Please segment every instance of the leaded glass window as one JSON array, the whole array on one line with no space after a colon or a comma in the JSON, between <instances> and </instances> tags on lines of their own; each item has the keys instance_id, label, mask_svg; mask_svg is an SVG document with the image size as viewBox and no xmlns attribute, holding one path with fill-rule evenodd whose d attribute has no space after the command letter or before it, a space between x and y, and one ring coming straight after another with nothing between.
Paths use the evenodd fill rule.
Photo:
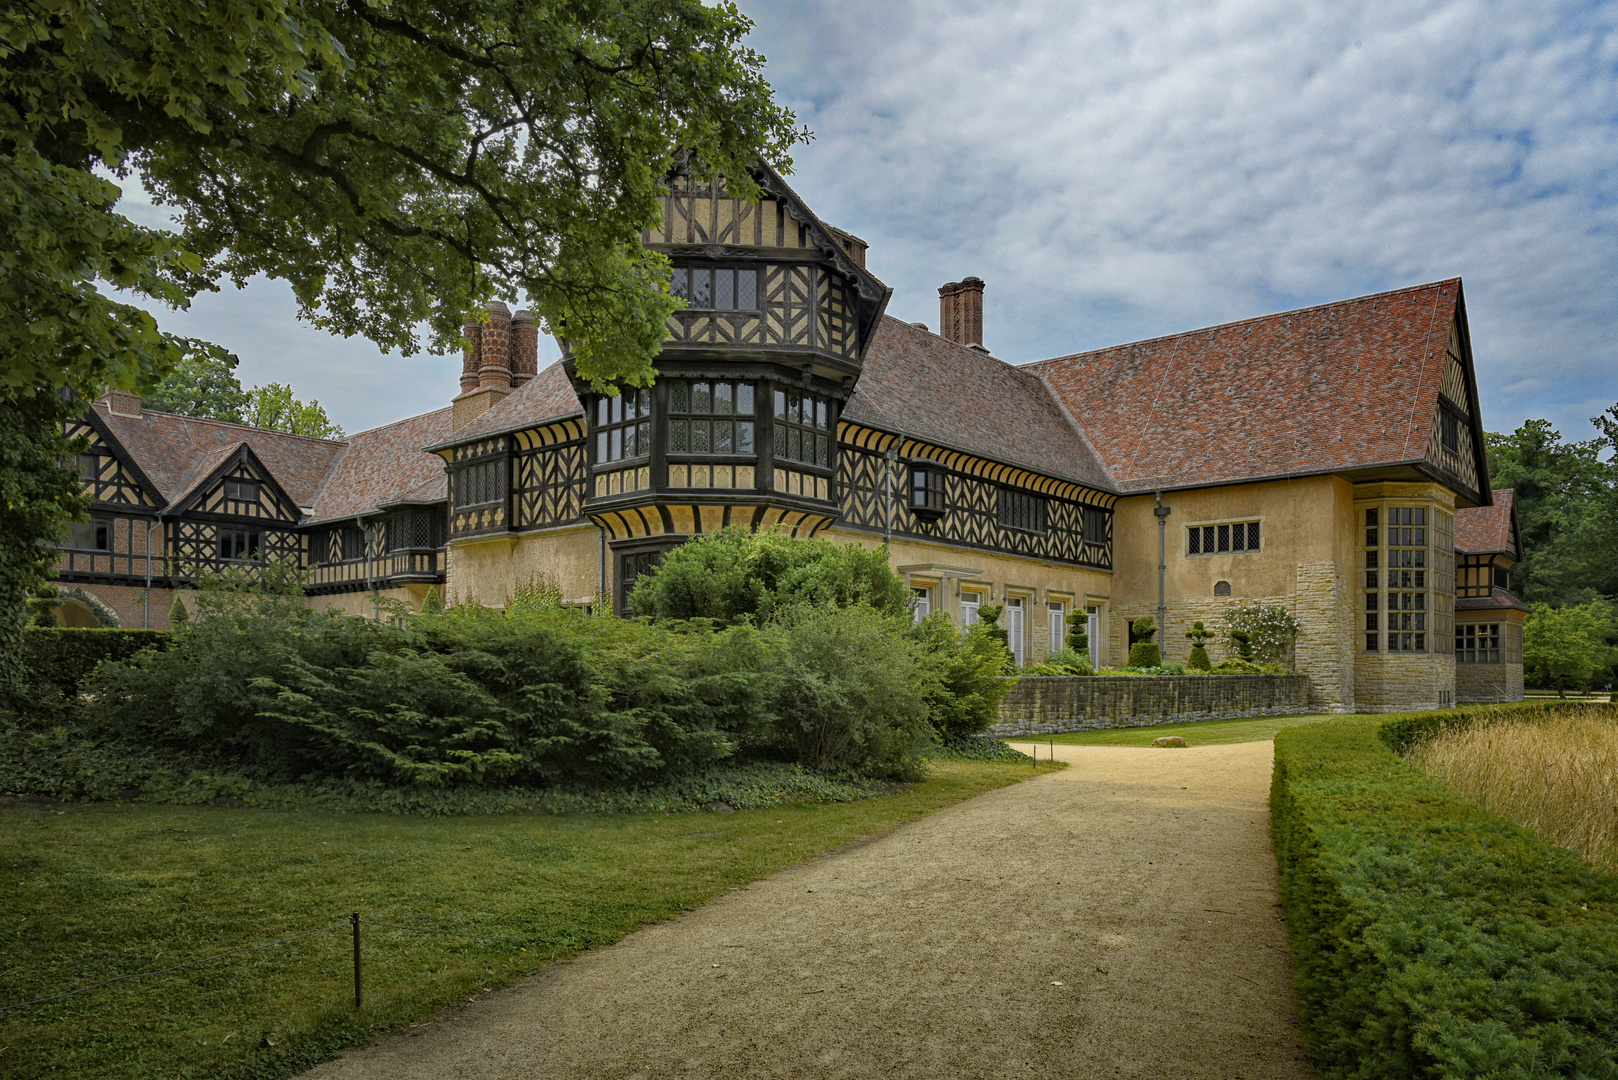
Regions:
<instances>
[{"instance_id":1,"label":"leaded glass window","mask_svg":"<svg viewBox=\"0 0 1618 1080\"><path fill-rule=\"evenodd\" d=\"M793 461L829 469L831 465L831 405L828 399L817 395L790 390L776 389L774 393L774 455L777 460Z\"/></svg>"},{"instance_id":2,"label":"leaded glass window","mask_svg":"<svg viewBox=\"0 0 1618 1080\"><path fill-rule=\"evenodd\" d=\"M672 272L670 291L672 295L687 302L687 310L754 311L759 308L758 269L677 267Z\"/></svg>"},{"instance_id":3,"label":"leaded glass window","mask_svg":"<svg viewBox=\"0 0 1618 1080\"><path fill-rule=\"evenodd\" d=\"M674 454L752 455L756 453L756 397L754 384L747 382L675 379L669 382L669 424L668 451Z\"/></svg>"},{"instance_id":4,"label":"leaded glass window","mask_svg":"<svg viewBox=\"0 0 1618 1080\"><path fill-rule=\"evenodd\" d=\"M594 417L596 460L597 465L647 457L651 451L651 390L644 388L627 388L614 397L601 396L596 399Z\"/></svg>"},{"instance_id":5,"label":"leaded glass window","mask_svg":"<svg viewBox=\"0 0 1618 1080\"><path fill-rule=\"evenodd\" d=\"M1187 555L1198 555L1256 552L1261 548L1261 527L1258 521L1189 526L1187 530Z\"/></svg>"}]
</instances>

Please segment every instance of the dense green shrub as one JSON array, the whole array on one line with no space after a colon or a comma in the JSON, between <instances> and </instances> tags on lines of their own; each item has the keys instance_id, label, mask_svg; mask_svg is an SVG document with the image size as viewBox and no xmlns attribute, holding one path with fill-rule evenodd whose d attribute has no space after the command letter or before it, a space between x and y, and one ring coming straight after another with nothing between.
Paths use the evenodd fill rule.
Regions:
<instances>
[{"instance_id":1,"label":"dense green shrub","mask_svg":"<svg viewBox=\"0 0 1618 1080\"><path fill-rule=\"evenodd\" d=\"M1465 722L1472 713L1463 710L1410 716L1355 718L1285 729L1277 735L1272 798L1273 830L1308 1037L1324 1076L1442 1078L1614 1077L1618 1068L1618 878L1477 807L1400 760L1394 750L1445 723Z\"/></svg>"},{"instance_id":2,"label":"dense green shrub","mask_svg":"<svg viewBox=\"0 0 1618 1080\"><path fill-rule=\"evenodd\" d=\"M699 769L728 757L766 708L768 689L751 630L680 633L621 620L593 619L555 605L516 601L501 612L470 605L412 619L404 626L310 610L298 597L270 592L222 591L198 594L198 616L174 633L176 648L101 667L91 681L96 697L86 714L92 737L178 751L222 754L272 782L322 775L422 787L476 784L626 783Z\"/></svg>"},{"instance_id":3,"label":"dense green shrub","mask_svg":"<svg viewBox=\"0 0 1618 1080\"><path fill-rule=\"evenodd\" d=\"M35 723L58 723L74 703L91 673L103 661L126 660L145 648L165 648L169 635L162 631L107 628L65 628L53 626L30 626L23 635L22 654L24 674L15 703L24 718Z\"/></svg>"},{"instance_id":4,"label":"dense green shrub","mask_svg":"<svg viewBox=\"0 0 1618 1080\"><path fill-rule=\"evenodd\" d=\"M936 733L928 722L929 706L937 691L940 671L934 657L891 616L863 606L842 608L803 606L787 612L773 630L778 646L773 664L778 680L776 710L778 730L803 764L823 772L849 771L905 778L914 776Z\"/></svg>"},{"instance_id":5,"label":"dense green shrub","mask_svg":"<svg viewBox=\"0 0 1618 1080\"><path fill-rule=\"evenodd\" d=\"M911 634L929 654L937 672L937 682L931 692L928 718L941 739L948 741L978 734L997 721L999 705L1018 680L1003 676L1007 653L1004 646L981 622L960 630L945 612L934 612L914 627Z\"/></svg>"},{"instance_id":6,"label":"dense green shrub","mask_svg":"<svg viewBox=\"0 0 1618 1080\"><path fill-rule=\"evenodd\" d=\"M1065 621L1069 629L1062 647L1063 651L1071 651L1088 655L1090 647L1088 632L1088 614L1081 606L1067 613Z\"/></svg>"},{"instance_id":7,"label":"dense green shrub","mask_svg":"<svg viewBox=\"0 0 1618 1080\"><path fill-rule=\"evenodd\" d=\"M891 570L886 547L868 548L858 544L837 545L827 540L798 540L774 530L753 531L735 527L691 540L670 552L654 573L642 577L631 590L629 604L637 613L658 620L708 619L725 626L749 620L762 625L780 610L797 604L866 605L899 618L909 612L912 598L902 578Z\"/></svg>"},{"instance_id":8,"label":"dense green shrub","mask_svg":"<svg viewBox=\"0 0 1618 1080\"><path fill-rule=\"evenodd\" d=\"M1043 662L1023 666L1017 673L1022 676L1053 676L1064 677L1087 676L1095 674L1088 655L1068 648L1052 651Z\"/></svg>"}]
</instances>

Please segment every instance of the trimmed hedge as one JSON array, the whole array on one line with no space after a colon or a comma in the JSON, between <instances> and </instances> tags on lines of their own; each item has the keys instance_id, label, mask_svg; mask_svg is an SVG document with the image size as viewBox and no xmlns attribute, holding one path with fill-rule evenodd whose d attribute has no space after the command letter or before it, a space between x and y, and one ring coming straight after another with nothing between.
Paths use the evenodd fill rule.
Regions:
<instances>
[{"instance_id":1,"label":"trimmed hedge","mask_svg":"<svg viewBox=\"0 0 1618 1080\"><path fill-rule=\"evenodd\" d=\"M1395 751L1444 724L1467 723L1499 709L1356 718L1284 729L1277 735L1271 800L1272 826L1308 1041L1324 1077L1618 1078L1618 876L1602 873L1578 857L1475 805L1403 762ZM1527 717L1552 713L1556 707L1530 706L1519 710Z\"/></svg>"},{"instance_id":2,"label":"trimmed hedge","mask_svg":"<svg viewBox=\"0 0 1618 1080\"><path fill-rule=\"evenodd\" d=\"M167 631L111 628L68 628L30 627L24 634L23 656L26 669L36 684L54 689L66 698L79 693L81 683L102 660L125 661L147 647L165 647L170 637Z\"/></svg>"}]
</instances>

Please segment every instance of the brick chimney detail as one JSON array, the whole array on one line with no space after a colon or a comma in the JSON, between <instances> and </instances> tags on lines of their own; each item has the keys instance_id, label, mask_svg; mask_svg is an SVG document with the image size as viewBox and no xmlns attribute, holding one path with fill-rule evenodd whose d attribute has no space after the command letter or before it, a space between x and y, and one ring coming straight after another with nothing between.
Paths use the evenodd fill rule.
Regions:
<instances>
[{"instance_id":1,"label":"brick chimney detail","mask_svg":"<svg viewBox=\"0 0 1618 1080\"><path fill-rule=\"evenodd\" d=\"M132 418L141 418L143 414L143 405L141 397L137 394L127 391L116 389L109 389L105 399L107 403L109 412L115 415Z\"/></svg>"},{"instance_id":2,"label":"brick chimney detail","mask_svg":"<svg viewBox=\"0 0 1618 1080\"><path fill-rule=\"evenodd\" d=\"M530 311L520 310L512 318L511 329L510 367L513 387L521 387L537 374L538 350L538 331Z\"/></svg>"},{"instance_id":3,"label":"brick chimney detail","mask_svg":"<svg viewBox=\"0 0 1618 1080\"><path fill-rule=\"evenodd\" d=\"M453 399L452 430L458 432L500 401L537 372L537 337L531 316L524 312L515 321L505 303L495 301L487 305L488 321L481 324L469 322L464 329L470 346L464 358L460 383L461 393Z\"/></svg>"},{"instance_id":4,"label":"brick chimney detail","mask_svg":"<svg viewBox=\"0 0 1618 1080\"><path fill-rule=\"evenodd\" d=\"M511 357L511 340L512 322L509 308L503 303L495 301L486 305L490 320L482 325L480 338L478 380L478 387L509 388L512 384Z\"/></svg>"},{"instance_id":5,"label":"brick chimney detail","mask_svg":"<svg viewBox=\"0 0 1618 1080\"><path fill-rule=\"evenodd\" d=\"M940 305L941 336L966 346L981 346L983 334L982 317L982 297L985 283L978 277L967 277L961 281L947 283L939 289Z\"/></svg>"},{"instance_id":6,"label":"brick chimney detail","mask_svg":"<svg viewBox=\"0 0 1618 1080\"><path fill-rule=\"evenodd\" d=\"M481 324L475 321L468 321L463 328L463 333L468 343L463 360L463 369L460 379L460 391L467 394L478 386L478 373L481 332Z\"/></svg>"}]
</instances>

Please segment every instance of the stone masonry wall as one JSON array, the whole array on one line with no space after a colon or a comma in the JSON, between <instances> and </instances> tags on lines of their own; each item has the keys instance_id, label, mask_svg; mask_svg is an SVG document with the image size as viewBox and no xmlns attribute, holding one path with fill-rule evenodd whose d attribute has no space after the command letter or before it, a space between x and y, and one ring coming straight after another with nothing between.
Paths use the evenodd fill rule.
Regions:
<instances>
[{"instance_id":1,"label":"stone masonry wall","mask_svg":"<svg viewBox=\"0 0 1618 1080\"><path fill-rule=\"evenodd\" d=\"M1299 627L1295 648L1294 665L1298 671L1310 677L1311 703L1326 712L1349 713L1355 709L1354 637L1356 629L1347 572L1339 563L1299 564L1297 571L1297 592L1292 610Z\"/></svg>"},{"instance_id":2,"label":"stone masonry wall","mask_svg":"<svg viewBox=\"0 0 1618 1080\"><path fill-rule=\"evenodd\" d=\"M1455 663L1455 695L1457 704L1515 702L1524 700L1524 677L1522 664L1502 663L1495 664L1473 663Z\"/></svg>"},{"instance_id":3,"label":"stone masonry wall","mask_svg":"<svg viewBox=\"0 0 1618 1080\"><path fill-rule=\"evenodd\" d=\"M1323 710L1310 705L1309 678L1302 675L1218 675L1208 676L1024 677L1000 705L1001 722L989 728L989 736L1045 735L1066 732L1264 716L1293 715Z\"/></svg>"}]
</instances>

